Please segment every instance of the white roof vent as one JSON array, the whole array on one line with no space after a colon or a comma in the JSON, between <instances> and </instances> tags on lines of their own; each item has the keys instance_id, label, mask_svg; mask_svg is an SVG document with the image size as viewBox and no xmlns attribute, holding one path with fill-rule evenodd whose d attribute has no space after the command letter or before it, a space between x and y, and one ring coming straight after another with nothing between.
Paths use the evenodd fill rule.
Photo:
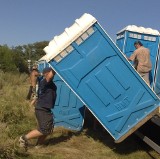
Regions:
<instances>
[{"instance_id":1,"label":"white roof vent","mask_svg":"<svg viewBox=\"0 0 160 159\"><path fill-rule=\"evenodd\" d=\"M38 60L39 61L46 61L46 55L43 56L43 57Z\"/></svg>"}]
</instances>

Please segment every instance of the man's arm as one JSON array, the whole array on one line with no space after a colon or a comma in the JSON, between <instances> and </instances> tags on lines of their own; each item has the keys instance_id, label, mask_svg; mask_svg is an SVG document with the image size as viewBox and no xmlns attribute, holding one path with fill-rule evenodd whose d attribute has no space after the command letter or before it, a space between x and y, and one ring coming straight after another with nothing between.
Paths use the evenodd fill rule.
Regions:
<instances>
[{"instance_id":1,"label":"man's arm","mask_svg":"<svg viewBox=\"0 0 160 159\"><path fill-rule=\"evenodd\" d=\"M134 51L132 55L129 57L126 58L130 61L134 61L136 57L136 52Z\"/></svg>"}]
</instances>

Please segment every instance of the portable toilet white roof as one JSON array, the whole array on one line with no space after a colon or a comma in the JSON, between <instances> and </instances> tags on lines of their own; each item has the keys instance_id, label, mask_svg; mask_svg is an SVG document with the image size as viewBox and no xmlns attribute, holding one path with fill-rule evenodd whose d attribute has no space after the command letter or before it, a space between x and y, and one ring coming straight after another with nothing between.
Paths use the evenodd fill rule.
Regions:
<instances>
[{"instance_id":1,"label":"portable toilet white roof","mask_svg":"<svg viewBox=\"0 0 160 159\"><path fill-rule=\"evenodd\" d=\"M127 26L118 32L117 33L117 34L121 33L125 31L137 32L138 33L145 34L156 35L160 35L159 31L151 28L145 28L141 26L137 27L139 26L133 25L129 25Z\"/></svg>"},{"instance_id":2,"label":"portable toilet white roof","mask_svg":"<svg viewBox=\"0 0 160 159\"><path fill-rule=\"evenodd\" d=\"M44 48L44 50L46 53L46 60L49 61L59 54L59 53L67 47L71 43L76 40L79 36L80 35L90 28L93 24L97 21L92 15L85 13L78 19L76 19L74 24L68 28L66 28L64 32L58 36L55 36L54 39L49 42L49 45ZM92 32L92 30L89 31Z\"/></svg>"}]
</instances>

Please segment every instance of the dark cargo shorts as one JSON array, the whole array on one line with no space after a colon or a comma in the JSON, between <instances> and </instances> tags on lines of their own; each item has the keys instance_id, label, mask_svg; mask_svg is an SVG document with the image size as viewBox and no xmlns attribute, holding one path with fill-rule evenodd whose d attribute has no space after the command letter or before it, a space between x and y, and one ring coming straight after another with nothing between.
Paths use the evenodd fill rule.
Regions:
<instances>
[{"instance_id":1,"label":"dark cargo shorts","mask_svg":"<svg viewBox=\"0 0 160 159\"><path fill-rule=\"evenodd\" d=\"M35 111L36 119L37 117L38 126L38 130L44 135L48 135L52 133L53 132L54 124L53 114L50 112L45 111L36 109Z\"/></svg>"}]
</instances>

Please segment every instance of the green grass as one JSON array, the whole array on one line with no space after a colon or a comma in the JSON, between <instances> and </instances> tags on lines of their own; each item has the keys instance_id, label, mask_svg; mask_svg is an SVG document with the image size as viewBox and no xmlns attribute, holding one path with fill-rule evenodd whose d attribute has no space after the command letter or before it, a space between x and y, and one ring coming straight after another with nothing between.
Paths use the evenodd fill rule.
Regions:
<instances>
[{"instance_id":1,"label":"green grass","mask_svg":"<svg viewBox=\"0 0 160 159\"><path fill-rule=\"evenodd\" d=\"M152 149L144 143L139 139L133 135L129 137L124 141L122 143L116 144L110 135L99 126L97 131L93 130L92 126L92 121L86 120L84 128L81 132L75 132L67 130L63 128L55 128L54 133L47 138L46 143L46 147L35 149L34 147L30 147L28 151L26 152L18 147L17 141L20 135L25 133L36 127L36 123L33 108L29 107L29 102L25 100L27 93L29 85L28 80L28 76L25 74L16 74L6 73L0 72L0 133L1 137L0 141L0 159L64 159L136 159L156 159L160 158L159 154ZM35 143L35 139L31 143Z\"/></svg>"}]
</instances>

